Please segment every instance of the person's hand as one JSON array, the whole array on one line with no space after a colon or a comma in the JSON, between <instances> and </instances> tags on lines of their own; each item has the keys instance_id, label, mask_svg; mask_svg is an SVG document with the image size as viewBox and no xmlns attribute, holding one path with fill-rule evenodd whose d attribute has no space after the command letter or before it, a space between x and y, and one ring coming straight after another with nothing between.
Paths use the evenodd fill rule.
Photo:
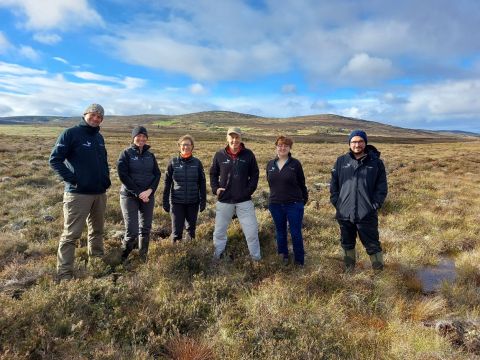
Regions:
<instances>
[{"instance_id":1,"label":"person's hand","mask_svg":"<svg viewBox=\"0 0 480 360\"><path fill-rule=\"evenodd\" d=\"M218 188L216 192L217 197L220 196L220 193L226 190L224 189L226 188Z\"/></svg>"},{"instance_id":2,"label":"person's hand","mask_svg":"<svg viewBox=\"0 0 480 360\"><path fill-rule=\"evenodd\" d=\"M147 189L139 194L139 198L144 202L146 203L149 202L149 198L152 193L152 189Z\"/></svg>"}]
</instances>

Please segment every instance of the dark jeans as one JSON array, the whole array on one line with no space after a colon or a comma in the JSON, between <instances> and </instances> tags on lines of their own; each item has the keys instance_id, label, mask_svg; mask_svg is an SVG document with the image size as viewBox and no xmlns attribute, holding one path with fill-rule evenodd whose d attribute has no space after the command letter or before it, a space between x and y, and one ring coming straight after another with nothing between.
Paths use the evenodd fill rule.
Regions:
<instances>
[{"instance_id":1,"label":"dark jeans","mask_svg":"<svg viewBox=\"0 0 480 360\"><path fill-rule=\"evenodd\" d=\"M124 251L124 255L126 258L134 247L138 237L139 245L139 251L141 255L145 255L148 251L149 240L153 215L153 211L155 202L153 194L151 196L149 202L145 203L138 198L120 195L120 203L126 229L124 238L122 244Z\"/></svg>"},{"instance_id":2,"label":"dark jeans","mask_svg":"<svg viewBox=\"0 0 480 360\"><path fill-rule=\"evenodd\" d=\"M191 204L179 204L173 203L171 206L171 212L170 212L172 223L172 232L171 237L173 241L181 240L182 238L184 226L186 225L186 229L192 239L195 238L196 224L198 215L199 207L199 203Z\"/></svg>"},{"instance_id":3,"label":"dark jeans","mask_svg":"<svg viewBox=\"0 0 480 360\"><path fill-rule=\"evenodd\" d=\"M360 221L353 223L348 220L337 220L340 226L341 238L341 245L344 250L351 250L355 248L357 233L368 255L372 255L382 251L381 245L379 240L378 223L378 214L373 213Z\"/></svg>"},{"instance_id":4,"label":"dark jeans","mask_svg":"<svg viewBox=\"0 0 480 360\"><path fill-rule=\"evenodd\" d=\"M294 202L296 203L278 204L269 204L269 209L275 224L277 245L279 254L283 254L284 257L288 257L287 230L287 221L289 226L292 242L295 262L302 265L304 264L304 251L302 231L302 223L304 212L304 206L303 202Z\"/></svg>"}]
</instances>

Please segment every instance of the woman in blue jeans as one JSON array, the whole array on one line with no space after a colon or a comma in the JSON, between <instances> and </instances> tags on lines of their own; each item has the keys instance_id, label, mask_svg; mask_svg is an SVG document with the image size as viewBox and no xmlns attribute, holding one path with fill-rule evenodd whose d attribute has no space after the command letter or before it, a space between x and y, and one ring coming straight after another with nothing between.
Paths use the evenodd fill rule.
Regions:
<instances>
[{"instance_id":1,"label":"woman in blue jeans","mask_svg":"<svg viewBox=\"0 0 480 360\"><path fill-rule=\"evenodd\" d=\"M292 157L290 151L293 144L293 140L284 136L279 136L276 140L275 144L276 148L276 158L268 162L266 170L267 178L270 187L269 208L276 227L276 237L278 252L282 259L283 264L287 265L289 261L289 256L287 240L287 222L289 226L292 241L295 264L304 266L304 251L302 231L302 224L304 212L304 205L308 200L308 192L305 183L305 178L301 162Z\"/></svg>"}]
</instances>

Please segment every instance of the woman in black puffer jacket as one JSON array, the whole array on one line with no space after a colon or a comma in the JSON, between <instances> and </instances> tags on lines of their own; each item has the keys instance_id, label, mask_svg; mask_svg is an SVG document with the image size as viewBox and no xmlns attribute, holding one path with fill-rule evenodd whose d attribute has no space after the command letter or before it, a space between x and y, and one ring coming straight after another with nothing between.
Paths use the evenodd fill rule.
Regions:
<instances>
[{"instance_id":1,"label":"woman in black puffer jacket","mask_svg":"<svg viewBox=\"0 0 480 360\"><path fill-rule=\"evenodd\" d=\"M132 132L132 144L120 154L117 164L118 174L122 184L120 192L120 203L124 219L125 227L125 235L122 244L123 249L122 257L125 261L136 244L138 238L139 253L142 260L146 262L152 221L154 205L154 194L158 186L161 174L154 154L150 151L150 147L147 143L148 137L148 133L145 127L141 126L136 126Z\"/></svg>"},{"instance_id":2,"label":"woman in black puffer jacket","mask_svg":"<svg viewBox=\"0 0 480 360\"><path fill-rule=\"evenodd\" d=\"M188 134L181 137L178 141L179 151L179 155L171 159L166 172L163 196L163 208L166 212L170 212L172 223L172 229L171 240L175 242L182 239L184 226L186 221L187 239L195 239L195 234L198 211L203 211L206 206L206 182L203 165L200 160L192 155L194 144L194 138Z\"/></svg>"}]
</instances>

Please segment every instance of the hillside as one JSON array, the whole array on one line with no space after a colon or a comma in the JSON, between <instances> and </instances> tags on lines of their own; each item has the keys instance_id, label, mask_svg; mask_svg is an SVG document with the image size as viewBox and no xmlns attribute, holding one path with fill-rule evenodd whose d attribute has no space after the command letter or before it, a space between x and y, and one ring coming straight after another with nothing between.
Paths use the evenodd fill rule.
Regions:
<instances>
[{"instance_id":1,"label":"hillside","mask_svg":"<svg viewBox=\"0 0 480 360\"><path fill-rule=\"evenodd\" d=\"M325 142L332 143L344 141L346 135L353 129L362 129L366 130L372 142L414 143L431 142L446 142L472 140L478 138L473 134L453 131L441 132L409 129L384 124L377 122L340 116L332 114L324 114L284 118L269 118L246 114L224 111L209 111L180 115L155 115L149 114L125 116L107 116L101 127L110 132L123 133L131 129L134 125L141 124L148 126L152 132L161 135L170 135L175 136L188 132L193 134L200 139L223 138L226 129L231 126L238 126L242 128L247 138L263 141L281 134L290 134L296 141L307 142ZM18 117L0 118L0 124L37 124L61 126L70 126L79 121L81 117L26 116Z\"/></svg>"}]
</instances>

